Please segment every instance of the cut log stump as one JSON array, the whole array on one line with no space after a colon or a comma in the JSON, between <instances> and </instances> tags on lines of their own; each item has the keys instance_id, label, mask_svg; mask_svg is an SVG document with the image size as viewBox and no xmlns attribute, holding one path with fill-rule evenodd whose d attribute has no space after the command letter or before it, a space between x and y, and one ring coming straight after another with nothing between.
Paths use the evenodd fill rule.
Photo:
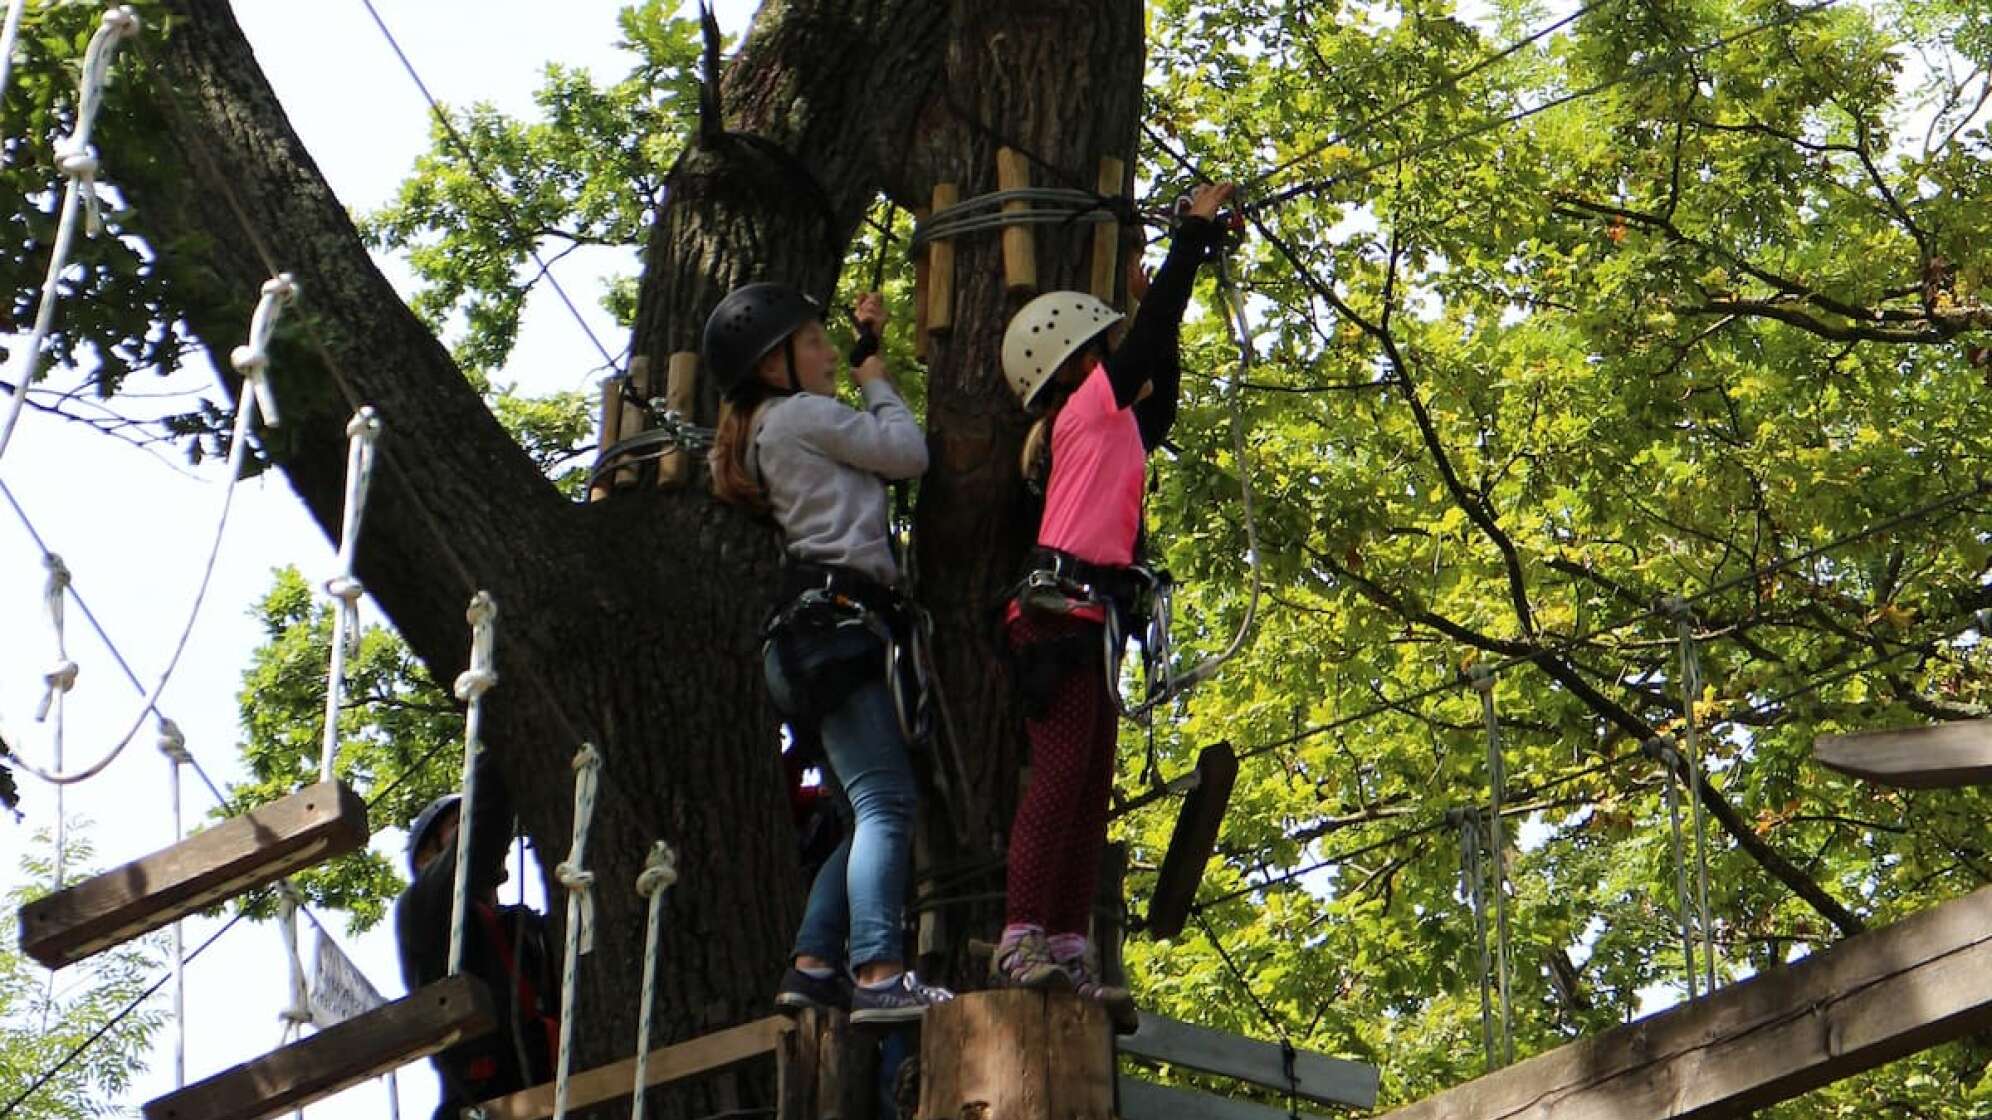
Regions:
<instances>
[{"instance_id":1,"label":"cut log stump","mask_svg":"<svg viewBox=\"0 0 1992 1120\"><path fill-rule=\"evenodd\" d=\"M1110 1024L1100 1005L1065 993L1009 990L971 993L928 1010L923 1025L919 1120L1110 1120L1113 1114L1114 1066Z\"/></svg>"}]
</instances>

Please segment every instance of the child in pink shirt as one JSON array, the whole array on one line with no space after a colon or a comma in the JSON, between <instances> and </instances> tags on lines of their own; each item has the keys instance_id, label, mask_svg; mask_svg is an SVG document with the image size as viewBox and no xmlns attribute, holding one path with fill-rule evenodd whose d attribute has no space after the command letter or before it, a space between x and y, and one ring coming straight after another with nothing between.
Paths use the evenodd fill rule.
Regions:
<instances>
[{"instance_id":1,"label":"child in pink shirt","mask_svg":"<svg viewBox=\"0 0 1992 1120\"><path fill-rule=\"evenodd\" d=\"M1117 706L1109 691L1104 615L1134 585L1128 569L1137 558L1146 457L1166 436L1178 410L1180 326L1198 268L1222 239L1216 213L1233 191L1230 185L1198 186L1170 249L1121 345L1108 353L1105 333L1122 316L1089 295L1063 291L1040 296L1019 312L1005 332L1004 374L1026 408L1041 415L1025 446L1024 473L1044 485L1045 505L1029 578L1006 612L1007 637L1023 688L1033 778L1014 820L1009 842L1006 925L991 967L999 980L1018 986L1068 988L1105 1003L1120 1030L1133 1031L1136 1011L1127 990L1102 983L1087 960L1087 931L1106 828L1117 741Z\"/></svg>"}]
</instances>

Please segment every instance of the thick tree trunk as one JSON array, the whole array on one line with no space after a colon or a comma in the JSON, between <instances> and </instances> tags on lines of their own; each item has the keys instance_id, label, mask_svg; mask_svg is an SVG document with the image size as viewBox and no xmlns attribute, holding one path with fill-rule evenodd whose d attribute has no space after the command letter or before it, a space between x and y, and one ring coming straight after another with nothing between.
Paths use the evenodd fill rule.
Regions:
<instances>
[{"instance_id":1,"label":"thick tree trunk","mask_svg":"<svg viewBox=\"0 0 1992 1120\"><path fill-rule=\"evenodd\" d=\"M389 429L358 568L371 593L440 681L463 668L469 641L462 611L473 588L489 589L499 602L499 672L488 736L539 852L564 857L571 823L570 756L584 737L601 747L607 767L588 860L598 875L598 949L582 966L578 1063L585 1067L629 1053L644 916L632 884L652 839L677 844L684 878L671 903L657 1016L660 1039L679 1040L763 1013L799 911L800 891L754 636L773 576L773 535L693 489L579 507L563 502L501 430L439 344L392 293L286 120L224 0L171 0L172 30L152 56L145 96L162 116L122 126L165 132L180 159L119 170L198 336L222 354L243 337L258 286L276 269L296 273L304 293L273 353L284 422L264 443L321 526L336 533L344 471L344 423L358 402L377 406ZM1086 5L879 0L859 5L771 0L723 83L724 128L760 141L713 134L686 150L649 247L635 350L654 362L694 345L706 312L736 282L782 276L827 297L851 233L879 189L910 205L944 177L971 195L993 189L997 134L1041 158L1040 184L1091 186L1101 155L1131 156L1142 61L1142 4L1129 0ZM961 805L974 857L993 857L1011 812L1022 741L994 646L993 611L1033 528L1018 498L1014 461L1024 421L1001 384L997 346L1009 311L995 235L972 235L959 245L955 333L935 346L928 393L936 466L924 484L919 523L926 598L939 614L942 671L972 777ZM1038 234L1041 283L1084 288L1090 235L1079 225ZM700 1115L757 1101L764 1088L721 1077L695 1092L661 1094L657 1115ZM994 929L987 905L952 922L953 945Z\"/></svg>"}]
</instances>

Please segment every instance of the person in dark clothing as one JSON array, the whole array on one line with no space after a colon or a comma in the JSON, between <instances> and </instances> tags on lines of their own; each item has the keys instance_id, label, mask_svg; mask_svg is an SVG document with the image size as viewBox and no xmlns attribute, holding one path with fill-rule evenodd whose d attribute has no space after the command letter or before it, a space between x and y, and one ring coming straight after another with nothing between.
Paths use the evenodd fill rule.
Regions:
<instances>
[{"instance_id":1,"label":"person in dark clothing","mask_svg":"<svg viewBox=\"0 0 1992 1120\"><path fill-rule=\"evenodd\" d=\"M558 1043L558 981L546 918L524 906L500 906L497 887L506 879L505 857L512 835L513 807L508 791L486 752L476 761L477 802L468 821L470 909L464 931L463 970L487 986L499 1026L492 1033L457 1044L431 1058L443 1085L434 1120L454 1120L466 1106L552 1080ZM461 812L461 798L453 793L430 803L410 826L409 853L413 879L395 906L396 935L404 983L410 991L447 978Z\"/></svg>"}]
</instances>

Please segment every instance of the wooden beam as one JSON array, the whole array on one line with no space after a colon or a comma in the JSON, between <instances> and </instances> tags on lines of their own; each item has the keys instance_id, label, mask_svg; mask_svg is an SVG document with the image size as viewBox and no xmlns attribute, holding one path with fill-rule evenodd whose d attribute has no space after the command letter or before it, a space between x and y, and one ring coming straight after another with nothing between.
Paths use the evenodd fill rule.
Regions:
<instances>
[{"instance_id":1,"label":"wooden beam","mask_svg":"<svg viewBox=\"0 0 1992 1120\"><path fill-rule=\"evenodd\" d=\"M665 396L668 408L678 413L684 422L691 423L696 401L696 387L700 359L696 352L679 352L671 355L668 364ZM666 452L659 460L657 482L658 488L672 488L682 485L690 476L693 464L691 453L681 448Z\"/></svg>"},{"instance_id":2,"label":"wooden beam","mask_svg":"<svg viewBox=\"0 0 1992 1120\"><path fill-rule=\"evenodd\" d=\"M647 1085L654 1086L695 1076L774 1051L796 1027L788 1017L775 1015L652 1051L647 1068ZM631 1096L634 1087L635 1057L571 1076L569 1092L569 1110L585 1109L601 1103ZM486 1120L544 1120L553 1114L554 1085L546 1084L482 1103Z\"/></svg>"},{"instance_id":3,"label":"wooden beam","mask_svg":"<svg viewBox=\"0 0 1992 1120\"><path fill-rule=\"evenodd\" d=\"M1147 931L1156 938L1173 938L1181 932L1189 916L1208 861L1212 857L1238 771L1237 759L1229 743L1219 743L1201 751L1196 770L1198 781L1185 798L1156 881L1148 912Z\"/></svg>"},{"instance_id":4,"label":"wooden beam","mask_svg":"<svg viewBox=\"0 0 1992 1120\"><path fill-rule=\"evenodd\" d=\"M931 333L945 333L951 330L954 296L955 246L950 238L939 238L928 242L928 307L925 330ZM957 204L960 199L958 185L944 182L935 184L932 194L931 215L939 215Z\"/></svg>"},{"instance_id":5,"label":"wooden beam","mask_svg":"<svg viewBox=\"0 0 1992 1120\"><path fill-rule=\"evenodd\" d=\"M1387 1120L1604 1120L1739 1117L1929 1047L1992 1027L1992 887L1847 940L1790 965L1726 988L1706 997L1506 1068L1389 1114Z\"/></svg>"},{"instance_id":6,"label":"wooden beam","mask_svg":"<svg viewBox=\"0 0 1992 1120\"><path fill-rule=\"evenodd\" d=\"M260 1120L280 1116L461 1042L490 1032L497 1025L489 994L478 980L464 974L427 986L406 997L143 1105L145 1120Z\"/></svg>"},{"instance_id":7,"label":"wooden beam","mask_svg":"<svg viewBox=\"0 0 1992 1120\"><path fill-rule=\"evenodd\" d=\"M1035 252L1035 227L1022 224L1010 224L1002 228L1002 249L1007 289L1013 293L1033 292L1038 288ZM1005 191L1028 189L1031 185L1029 161L1024 153L1005 147L997 150L998 189ZM1015 213L1031 209L1029 202L1005 202L1001 209L1006 213Z\"/></svg>"},{"instance_id":8,"label":"wooden beam","mask_svg":"<svg viewBox=\"0 0 1992 1120\"><path fill-rule=\"evenodd\" d=\"M1113 302L1119 278L1116 271L1121 267L1120 227L1117 221L1098 222L1094 227L1091 262L1090 291L1095 297L1108 304ZM1096 191L1103 197L1122 198L1125 185L1125 164L1117 157L1107 156L1101 158Z\"/></svg>"},{"instance_id":9,"label":"wooden beam","mask_svg":"<svg viewBox=\"0 0 1992 1120\"><path fill-rule=\"evenodd\" d=\"M1120 1053L1148 1062L1162 1063L1249 1082L1284 1094L1289 1088L1281 1046L1185 1023L1143 1012L1139 1032L1119 1039ZM1381 1077L1376 1067L1308 1051L1297 1051L1294 1061L1297 1097L1317 1103L1366 1109L1374 1107Z\"/></svg>"},{"instance_id":10,"label":"wooden beam","mask_svg":"<svg viewBox=\"0 0 1992 1120\"><path fill-rule=\"evenodd\" d=\"M648 356L635 356L630 362L627 377L627 393L621 404L622 414L619 426L619 438L627 440L647 430L647 406L652 391ZM640 468L634 464L617 469L611 474L614 489L628 489L636 485L640 476Z\"/></svg>"},{"instance_id":11,"label":"wooden beam","mask_svg":"<svg viewBox=\"0 0 1992 1120\"><path fill-rule=\"evenodd\" d=\"M1815 741L1814 756L1822 764L1854 777L1891 786L1916 789L1947 788L1992 784L1992 720L1976 720L1825 736Z\"/></svg>"},{"instance_id":12,"label":"wooden beam","mask_svg":"<svg viewBox=\"0 0 1992 1120\"><path fill-rule=\"evenodd\" d=\"M1290 1120L1291 1113L1285 1107L1277 1108L1249 1101L1221 1097L1206 1093L1162 1086L1121 1073L1118 1078L1119 1120ZM1297 1113L1304 1120L1317 1120L1309 1113Z\"/></svg>"},{"instance_id":13,"label":"wooden beam","mask_svg":"<svg viewBox=\"0 0 1992 1120\"><path fill-rule=\"evenodd\" d=\"M341 783L317 784L223 822L171 846L27 904L20 911L20 938L23 951L50 969L59 968L162 927L187 913L267 884L295 870L365 847L369 834L366 805Z\"/></svg>"}]
</instances>

